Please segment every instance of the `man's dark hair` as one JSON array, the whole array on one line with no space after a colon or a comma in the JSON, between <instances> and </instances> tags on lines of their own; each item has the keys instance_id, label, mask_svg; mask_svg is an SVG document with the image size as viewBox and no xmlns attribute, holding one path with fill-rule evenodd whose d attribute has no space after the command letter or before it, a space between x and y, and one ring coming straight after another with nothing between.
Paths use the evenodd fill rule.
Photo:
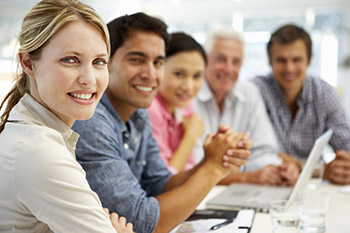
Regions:
<instances>
[{"instance_id":1,"label":"man's dark hair","mask_svg":"<svg viewBox=\"0 0 350 233\"><path fill-rule=\"evenodd\" d=\"M168 44L170 36L167 31L167 25L161 20L157 18L148 15L144 13L140 12L134 14L122 16L115 19L108 23L107 26L109 31L110 37L111 50L110 57L112 57L117 49L122 46L126 39L132 36L135 32L139 31L146 32L151 32L156 34L163 38L166 48Z\"/></svg>"},{"instance_id":2,"label":"man's dark hair","mask_svg":"<svg viewBox=\"0 0 350 233\"><path fill-rule=\"evenodd\" d=\"M202 57L205 62L206 65L207 63L207 59L206 54L203 48L197 41L187 34L186 34L182 32L178 32L176 33L172 33L171 35L171 39L166 52L166 57L171 57L171 56L181 52L185 52L196 51L200 53Z\"/></svg>"},{"instance_id":3,"label":"man's dark hair","mask_svg":"<svg viewBox=\"0 0 350 233\"><path fill-rule=\"evenodd\" d=\"M312 51L312 42L310 37L308 33L302 28L295 25L289 24L283 26L278 29L272 34L267 46L267 51L269 59L270 64L271 63L272 55L272 48L273 44L288 44L293 42L299 39L303 40L306 46L307 50L308 61L310 62L311 61Z\"/></svg>"}]
</instances>

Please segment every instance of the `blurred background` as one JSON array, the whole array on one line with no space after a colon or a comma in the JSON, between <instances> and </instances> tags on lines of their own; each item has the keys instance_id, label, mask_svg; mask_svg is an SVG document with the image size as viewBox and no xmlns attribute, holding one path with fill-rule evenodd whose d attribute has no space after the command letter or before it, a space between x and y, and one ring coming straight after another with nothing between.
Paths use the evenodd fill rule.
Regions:
<instances>
[{"instance_id":1,"label":"blurred background","mask_svg":"<svg viewBox=\"0 0 350 233\"><path fill-rule=\"evenodd\" d=\"M310 33L313 41L313 57L309 70L309 74L322 78L335 87L350 115L350 0L344 0L217 0L91 0L81 0L94 8L108 24L110 20L122 15L141 11L164 20L169 25L169 32L182 31L190 34L201 43L203 42L207 31L219 25L231 26L243 33L246 43L244 64L241 71L240 79L247 80L259 74L266 74L270 72L266 50L266 45L272 32L285 23L293 23L303 27ZM14 55L16 51L16 38L19 32L23 16L40 0L0 0L0 100L12 85L12 74L15 70Z\"/></svg>"}]
</instances>

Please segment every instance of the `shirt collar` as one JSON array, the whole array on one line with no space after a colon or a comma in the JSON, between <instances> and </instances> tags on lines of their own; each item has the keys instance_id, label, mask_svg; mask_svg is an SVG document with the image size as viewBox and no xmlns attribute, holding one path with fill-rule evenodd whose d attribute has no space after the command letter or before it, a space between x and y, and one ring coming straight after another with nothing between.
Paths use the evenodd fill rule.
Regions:
<instances>
[{"instance_id":1,"label":"shirt collar","mask_svg":"<svg viewBox=\"0 0 350 233\"><path fill-rule=\"evenodd\" d=\"M279 97L279 98L275 99L280 102L281 105L285 103L286 101L286 99L283 91L281 87L277 82L275 78L272 73L269 75L269 79L271 83L273 88L276 92Z\"/></svg>"},{"instance_id":2,"label":"shirt collar","mask_svg":"<svg viewBox=\"0 0 350 233\"><path fill-rule=\"evenodd\" d=\"M243 102L246 102L248 100L246 96L240 87L241 84L238 82L237 82L232 89L229 94L229 96L232 100L232 102L235 98Z\"/></svg>"},{"instance_id":3,"label":"shirt collar","mask_svg":"<svg viewBox=\"0 0 350 233\"><path fill-rule=\"evenodd\" d=\"M161 107L159 110L161 115L167 120L170 121L173 119L175 119L176 123L178 123L182 122L182 114L181 109L176 108L175 110L175 114L173 115L169 110L165 103L164 98L160 95L159 91L156 96L154 101L158 101Z\"/></svg>"},{"instance_id":4,"label":"shirt collar","mask_svg":"<svg viewBox=\"0 0 350 233\"><path fill-rule=\"evenodd\" d=\"M312 83L311 85L312 80L311 80L310 76L306 76L303 82L303 85L302 90L297 100L298 104L309 103L307 102L312 102L313 97L312 94ZM274 88L277 92L279 96L283 97L279 99L284 100L284 95L283 91L279 84L277 82L275 78L274 76L273 78L273 74L270 74L272 82L272 84Z\"/></svg>"},{"instance_id":5,"label":"shirt collar","mask_svg":"<svg viewBox=\"0 0 350 233\"><path fill-rule=\"evenodd\" d=\"M106 93L104 93L100 101L101 104L103 104L116 120L118 125L118 127L120 127L121 132L129 131L126 125L126 124L121 118L118 113L113 106L111 102ZM131 116L128 120L129 124L132 128L133 124L131 123L134 122L137 129L137 130L141 131L144 129L147 122L148 116L144 109L137 109Z\"/></svg>"},{"instance_id":6,"label":"shirt collar","mask_svg":"<svg viewBox=\"0 0 350 233\"><path fill-rule=\"evenodd\" d=\"M168 120L171 120L171 114L165 103L164 99L162 97L159 92L156 95L155 99L152 101L156 101L160 104L161 108L157 109L161 112L160 113L163 117L164 118Z\"/></svg>"},{"instance_id":7,"label":"shirt collar","mask_svg":"<svg viewBox=\"0 0 350 233\"><path fill-rule=\"evenodd\" d=\"M301 93L299 97L300 101L302 101L304 103L312 102L313 97L312 94L313 90L312 89L312 81L310 76L306 76L303 83L303 88Z\"/></svg>"},{"instance_id":8,"label":"shirt collar","mask_svg":"<svg viewBox=\"0 0 350 233\"><path fill-rule=\"evenodd\" d=\"M59 132L62 136L65 142L68 149L74 154L75 146L78 139L79 135L76 133L62 121L53 113L34 99L33 97L28 94L25 94L11 112L8 121L16 121L24 123L28 123L32 124L45 126L53 129Z\"/></svg>"}]
</instances>

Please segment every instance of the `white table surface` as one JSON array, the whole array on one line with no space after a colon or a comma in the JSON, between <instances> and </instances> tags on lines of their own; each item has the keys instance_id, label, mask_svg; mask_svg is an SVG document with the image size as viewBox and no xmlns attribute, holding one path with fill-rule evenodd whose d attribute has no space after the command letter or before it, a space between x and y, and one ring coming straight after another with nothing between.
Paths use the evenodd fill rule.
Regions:
<instances>
[{"instance_id":1,"label":"white table surface","mask_svg":"<svg viewBox=\"0 0 350 233\"><path fill-rule=\"evenodd\" d=\"M323 183L323 184L319 190L325 191L329 192L331 196L329 206L326 217L326 233L350 233L350 190L348 193L342 192L345 186L336 185L327 183ZM251 231L251 233L272 233L272 227L271 222L270 215L266 213L256 213ZM219 185L220 186L215 186L212 190L200 204L197 209L206 209L206 202L225 189L227 187Z\"/></svg>"}]
</instances>

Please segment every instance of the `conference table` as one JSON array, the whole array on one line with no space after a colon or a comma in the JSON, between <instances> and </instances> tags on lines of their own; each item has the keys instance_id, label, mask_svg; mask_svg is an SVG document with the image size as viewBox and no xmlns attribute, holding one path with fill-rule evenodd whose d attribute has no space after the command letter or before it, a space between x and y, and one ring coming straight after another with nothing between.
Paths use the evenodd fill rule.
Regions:
<instances>
[{"instance_id":1,"label":"conference table","mask_svg":"<svg viewBox=\"0 0 350 233\"><path fill-rule=\"evenodd\" d=\"M326 217L326 233L350 233L350 186L345 186L337 185L326 182L324 182L318 190L322 191L326 191L330 193L330 200L328 209ZM273 233L272 226L270 216L268 213L256 213L250 233ZM218 185L213 188L208 194L205 199L201 202L197 209L206 209L206 202L224 190L228 186Z\"/></svg>"}]
</instances>

